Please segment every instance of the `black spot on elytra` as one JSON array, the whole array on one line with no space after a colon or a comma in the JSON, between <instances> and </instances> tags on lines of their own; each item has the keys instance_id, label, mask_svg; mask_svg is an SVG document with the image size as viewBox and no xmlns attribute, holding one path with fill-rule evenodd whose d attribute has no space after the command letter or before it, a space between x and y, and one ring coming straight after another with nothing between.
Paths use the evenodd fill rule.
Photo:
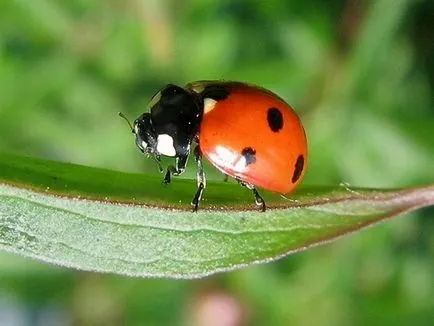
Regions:
<instances>
[{"instance_id":1,"label":"black spot on elytra","mask_svg":"<svg viewBox=\"0 0 434 326\"><path fill-rule=\"evenodd\" d=\"M303 155L299 155L296 161L295 166L294 172L291 180L293 184L294 183L297 182L299 179L303 170L304 166L304 159Z\"/></svg>"},{"instance_id":2,"label":"black spot on elytra","mask_svg":"<svg viewBox=\"0 0 434 326\"><path fill-rule=\"evenodd\" d=\"M281 112L278 108L272 107L268 109L267 116L267 120L270 128L273 132L277 132L282 129L283 125L283 117Z\"/></svg>"},{"instance_id":3,"label":"black spot on elytra","mask_svg":"<svg viewBox=\"0 0 434 326\"><path fill-rule=\"evenodd\" d=\"M204 98L210 98L216 101L218 101L226 99L229 95L229 90L225 87L221 85L213 85L211 86L207 86L201 93L201 97Z\"/></svg>"},{"instance_id":4,"label":"black spot on elytra","mask_svg":"<svg viewBox=\"0 0 434 326\"><path fill-rule=\"evenodd\" d=\"M256 150L250 147L247 147L243 149L241 153L244 157L246 161L246 166L252 164L254 164L256 161Z\"/></svg>"}]
</instances>

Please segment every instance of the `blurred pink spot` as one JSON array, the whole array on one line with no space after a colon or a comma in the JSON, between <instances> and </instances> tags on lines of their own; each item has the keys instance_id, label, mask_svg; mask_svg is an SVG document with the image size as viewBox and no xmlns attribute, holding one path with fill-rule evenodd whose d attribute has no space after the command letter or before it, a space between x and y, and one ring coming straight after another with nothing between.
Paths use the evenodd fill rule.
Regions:
<instances>
[{"instance_id":1,"label":"blurred pink spot","mask_svg":"<svg viewBox=\"0 0 434 326\"><path fill-rule=\"evenodd\" d=\"M199 296L195 305L194 304L193 316L196 326L237 326L242 325L244 317L243 309L239 301L238 301L227 293L214 291L216 292L207 292Z\"/></svg>"}]
</instances>

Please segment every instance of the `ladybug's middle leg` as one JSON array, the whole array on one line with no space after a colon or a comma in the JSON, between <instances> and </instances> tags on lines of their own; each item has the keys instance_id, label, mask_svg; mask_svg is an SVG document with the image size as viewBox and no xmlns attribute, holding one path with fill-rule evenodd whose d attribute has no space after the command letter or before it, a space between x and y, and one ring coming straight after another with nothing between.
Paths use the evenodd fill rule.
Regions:
<instances>
[{"instance_id":1,"label":"ladybug's middle leg","mask_svg":"<svg viewBox=\"0 0 434 326\"><path fill-rule=\"evenodd\" d=\"M203 170L202 159L202 154L200 149L198 145L197 145L194 150L195 162L196 160L197 168L197 186L198 188L193 198L191 203L193 207L193 211L197 211L199 204L206 186L206 179L205 174Z\"/></svg>"}]
</instances>

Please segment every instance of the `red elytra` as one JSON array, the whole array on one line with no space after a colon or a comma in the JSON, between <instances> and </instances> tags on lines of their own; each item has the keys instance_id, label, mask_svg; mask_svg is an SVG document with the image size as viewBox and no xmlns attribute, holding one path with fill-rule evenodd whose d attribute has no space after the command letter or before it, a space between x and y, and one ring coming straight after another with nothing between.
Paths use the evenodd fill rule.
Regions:
<instances>
[{"instance_id":1,"label":"red elytra","mask_svg":"<svg viewBox=\"0 0 434 326\"><path fill-rule=\"evenodd\" d=\"M199 145L203 154L213 165L224 173L255 186L279 193L288 193L296 187L303 177L306 169L307 151L307 143L304 129L299 118L293 109L276 95L259 87L238 83L226 83L226 87L229 91L227 97L208 104L209 108L205 108L199 131Z\"/></svg>"}]
</instances>

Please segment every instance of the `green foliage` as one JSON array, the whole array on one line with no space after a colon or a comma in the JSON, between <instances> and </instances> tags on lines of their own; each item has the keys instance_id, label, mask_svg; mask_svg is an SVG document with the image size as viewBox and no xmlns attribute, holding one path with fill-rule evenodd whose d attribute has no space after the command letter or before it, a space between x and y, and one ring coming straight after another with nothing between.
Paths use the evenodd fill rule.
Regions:
<instances>
[{"instance_id":1,"label":"green foliage","mask_svg":"<svg viewBox=\"0 0 434 326\"><path fill-rule=\"evenodd\" d=\"M168 192L160 181L150 177L124 174L117 172L40 160L19 158L3 155L0 176L0 249L83 270L105 272L134 276L177 278L195 278L250 265L254 263L267 262L327 241L401 213L434 204L434 186L404 191L351 190L343 187L335 189L307 189L300 191L289 200L275 195L266 213L242 209L248 205L240 195L240 188L235 185L224 184L226 189L223 195L218 196L211 192L202 210L196 213L183 209L187 205L177 202L176 198L189 198L187 181ZM211 188L217 188L217 184L210 184Z\"/></svg>"},{"instance_id":2,"label":"green foliage","mask_svg":"<svg viewBox=\"0 0 434 326\"><path fill-rule=\"evenodd\" d=\"M116 114L120 110L133 119L145 110L148 99L166 82L181 84L200 79L226 79L243 80L269 88L287 100L299 112L306 127L310 146L309 168L304 184L338 185L344 181L354 187L403 187L434 182L434 143L433 90L434 81L433 2L429 0L327 1L217 1L213 0L117 1L4 0L0 2L0 151L139 173L156 171L155 166L138 152L124 123ZM0 293L21 302L44 303L55 302L65 307L79 324L126 324L191 324L189 305L203 288L218 288L242 302L252 325L320 324L325 325L429 325L434 318L433 210L426 210L334 243L270 264L211 278L205 283L197 281L181 282L124 279L56 269L4 254L0 258ZM194 188L194 182L174 180L173 188L180 187ZM226 188L218 184L208 190L210 195L224 194ZM222 177L207 165L206 172L214 180ZM194 177L194 171L187 171L186 178Z\"/></svg>"}]
</instances>

